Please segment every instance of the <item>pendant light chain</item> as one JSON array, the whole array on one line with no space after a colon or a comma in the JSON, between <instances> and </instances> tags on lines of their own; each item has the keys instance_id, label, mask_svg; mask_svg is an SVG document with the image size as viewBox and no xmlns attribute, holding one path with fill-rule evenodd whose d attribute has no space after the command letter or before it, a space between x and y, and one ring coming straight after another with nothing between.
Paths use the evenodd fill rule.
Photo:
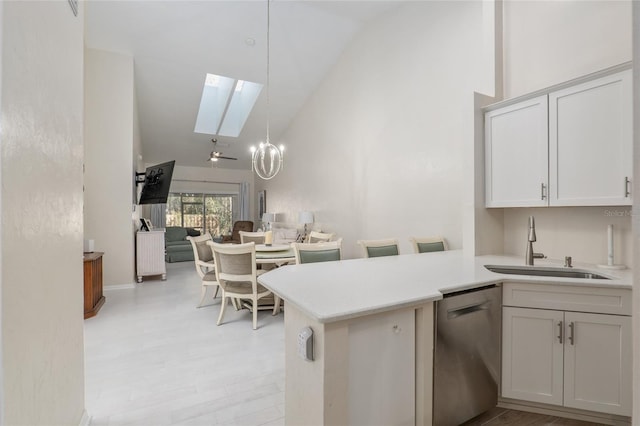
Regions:
<instances>
[{"instance_id":1,"label":"pendant light chain","mask_svg":"<svg viewBox=\"0 0 640 426\"><path fill-rule=\"evenodd\" d=\"M267 52L266 69L267 108L267 129L266 141L268 145L270 142L270 0L267 0L267 29L266 48Z\"/></svg>"},{"instance_id":2,"label":"pendant light chain","mask_svg":"<svg viewBox=\"0 0 640 426\"><path fill-rule=\"evenodd\" d=\"M276 176L283 166L283 147L278 148L271 144L270 139L270 46L270 4L271 0L267 0L267 24L266 47L267 52L266 59L266 84L267 108L266 143L260 143L257 149L252 149L252 168L261 179L268 180Z\"/></svg>"}]
</instances>

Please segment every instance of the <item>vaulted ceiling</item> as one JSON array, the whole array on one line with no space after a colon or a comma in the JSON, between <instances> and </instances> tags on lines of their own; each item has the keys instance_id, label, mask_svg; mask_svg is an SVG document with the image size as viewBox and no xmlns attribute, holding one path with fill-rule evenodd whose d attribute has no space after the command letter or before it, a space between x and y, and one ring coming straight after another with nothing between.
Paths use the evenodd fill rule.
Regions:
<instances>
[{"instance_id":1,"label":"vaulted ceiling","mask_svg":"<svg viewBox=\"0 0 640 426\"><path fill-rule=\"evenodd\" d=\"M218 138L218 149L226 156L237 157L239 161L223 160L217 163L216 167L250 169L249 147L265 140L267 117L266 87L262 91L238 138L194 133L194 129L206 73L266 84L267 56L266 42L267 28L267 1L216 1L96 1L86 2L86 47L131 55L134 59L135 85L144 159L147 164L175 160L178 165L206 167L208 157L213 148L211 138ZM271 2L270 23L270 87L269 116L271 140L276 143L298 111L338 59L345 47L365 25L400 5L402 1L306 1L276 0Z\"/></svg>"}]
</instances>

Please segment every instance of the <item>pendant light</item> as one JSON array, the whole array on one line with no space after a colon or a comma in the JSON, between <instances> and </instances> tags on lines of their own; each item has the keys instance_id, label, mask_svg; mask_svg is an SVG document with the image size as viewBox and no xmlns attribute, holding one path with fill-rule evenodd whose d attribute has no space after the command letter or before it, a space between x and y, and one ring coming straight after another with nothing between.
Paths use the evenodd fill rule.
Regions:
<instances>
[{"instance_id":1,"label":"pendant light","mask_svg":"<svg viewBox=\"0 0 640 426\"><path fill-rule=\"evenodd\" d=\"M252 168L261 179L268 180L276 176L283 166L284 156L284 146L277 147L270 143L270 47L270 0L267 0L267 27L266 48L267 52L266 71L267 110L266 142L260 144L258 148L251 147L252 157Z\"/></svg>"}]
</instances>

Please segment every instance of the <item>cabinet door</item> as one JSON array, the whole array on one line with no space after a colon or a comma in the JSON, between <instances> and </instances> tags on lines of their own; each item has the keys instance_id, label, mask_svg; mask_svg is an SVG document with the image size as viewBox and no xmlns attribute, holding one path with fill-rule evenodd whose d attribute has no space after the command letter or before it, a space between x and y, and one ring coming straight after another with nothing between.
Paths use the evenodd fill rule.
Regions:
<instances>
[{"instance_id":1,"label":"cabinet door","mask_svg":"<svg viewBox=\"0 0 640 426\"><path fill-rule=\"evenodd\" d=\"M162 274L166 274L166 269L164 256L165 248L164 231L159 231L153 230L151 231L145 231L137 232L136 251L136 257L137 273L138 277L150 275Z\"/></svg>"},{"instance_id":2,"label":"cabinet door","mask_svg":"<svg viewBox=\"0 0 640 426\"><path fill-rule=\"evenodd\" d=\"M348 424L356 426L361 425L415 425L415 377L416 373L415 344L415 310L408 309L364 317L352 321L348 327L348 337L349 347L335 349L348 349Z\"/></svg>"},{"instance_id":3,"label":"cabinet door","mask_svg":"<svg viewBox=\"0 0 640 426\"><path fill-rule=\"evenodd\" d=\"M632 79L631 70L623 72L581 84L549 94L549 155L550 205L555 206L598 205L631 205L630 190L627 180L632 178Z\"/></svg>"},{"instance_id":4,"label":"cabinet door","mask_svg":"<svg viewBox=\"0 0 640 426\"><path fill-rule=\"evenodd\" d=\"M563 312L557 311L521 308L503 307L502 397L559 405L563 404L563 337L561 333L563 318Z\"/></svg>"},{"instance_id":5,"label":"cabinet door","mask_svg":"<svg viewBox=\"0 0 640 426\"><path fill-rule=\"evenodd\" d=\"M632 414L631 393L632 362L631 333L631 317L596 314L565 312L565 319L567 330L567 338L565 342L565 359L564 374L565 378L564 405L568 407L628 416Z\"/></svg>"},{"instance_id":6,"label":"cabinet door","mask_svg":"<svg viewBox=\"0 0 640 426\"><path fill-rule=\"evenodd\" d=\"M486 207L530 207L547 205L548 159L548 132L547 95L542 96L485 113L485 169Z\"/></svg>"}]
</instances>

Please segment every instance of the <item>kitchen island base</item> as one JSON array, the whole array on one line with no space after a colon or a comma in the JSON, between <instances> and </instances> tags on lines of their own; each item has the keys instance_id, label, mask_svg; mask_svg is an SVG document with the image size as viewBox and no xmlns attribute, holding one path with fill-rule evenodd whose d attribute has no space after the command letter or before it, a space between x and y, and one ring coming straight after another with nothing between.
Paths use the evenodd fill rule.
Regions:
<instances>
[{"instance_id":1,"label":"kitchen island base","mask_svg":"<svg viewBox=\"0 0 640 426\"><path fill-rule=\"evenodd\" d=\"M285 404L285 421L287 425L364 425L369 424L420 425L431 425L432 413L433 319L433 302L416 308L406 308L328 323L319 323L289 304L285 316L286 373ZM313 361L303 359L298 352L298 334L306 326L313 330Z\"/></svg>"}]
</instances>

